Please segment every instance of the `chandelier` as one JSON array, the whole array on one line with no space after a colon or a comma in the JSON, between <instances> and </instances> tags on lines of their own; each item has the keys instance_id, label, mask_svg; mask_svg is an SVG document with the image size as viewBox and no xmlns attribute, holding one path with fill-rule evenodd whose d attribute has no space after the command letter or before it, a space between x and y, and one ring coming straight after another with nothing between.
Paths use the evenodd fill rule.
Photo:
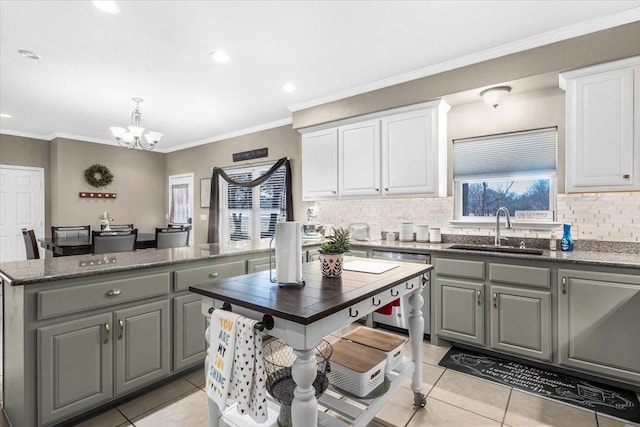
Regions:
<instances>
[{"instance_id":1,"label":"chandelier","mask_svg":"<svg viewBox=\"0 0 640 427\"><path fill-rule=\"evenodd\" d=\"M145 150L153 150L163 135L162 133L151 131L147 131L145 134L145 123L139 108L139 104L144 101L142 98L135 97L131 99L137 104L131 115L131 124L127 128L119 127L110 127L111 132L121 146L131 149L133 149L137 146Z\"/></svg>"}]
</instances>

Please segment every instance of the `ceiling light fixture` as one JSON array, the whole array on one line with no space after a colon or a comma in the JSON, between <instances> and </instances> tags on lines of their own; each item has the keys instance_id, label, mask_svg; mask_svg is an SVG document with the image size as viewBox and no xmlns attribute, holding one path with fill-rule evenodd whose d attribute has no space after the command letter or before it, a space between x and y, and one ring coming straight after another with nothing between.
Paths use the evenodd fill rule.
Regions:
<instances>
[{"instance_id":1,"label":"ceiling light fixture","mask_svg":"<svg viewBox=\"0 0 640 427\"><path fill-rule=\"evenodd\" d=\"M229 61L230 60L230 56L225 52L221 50L215 50L217 51L213 51L210 55L214 61L218 62L219 63L225 63Z\"/></svg>"},{"instance_id":2,"label":"ceiling light fixture","mask_svg":"<svg viewBox=\"0 0 640 427\"><path fill-rule=\"evenodd\" d=\"M131 149L134 149L137 145L146 150L153 150L164 134L153 131L147 131L145 134L145 123L139 109L139 104L144 101L142 98L135 97L131 99L137 104L131 115L131 125L126 128L120 127L110 127L111 132L121 146ZM145 138L142 138L143 134Z\"/></svg>"},{"instance_id":3,"label":"ceiling light fixture","mask_svg":"<svg viewBox=\"0 0 640 427\"><path fill-rule=\"evenodd\" d=\"M0 117L5 118L12 118L12 115L10 114L4 113L0 113Z\"/></svg>"},{"instance_id":4,"label":"ceiling light fixture","mask_svg":"<svg viewBox=\"0 0 640 427\"><path fill-rule=\"evenodd\" d=\"M497 87L489 88L482 91L480 94L486 104L494 107L495 108L506 99L511 90L511 86L499 86Z\"/></svg>"},{"instance_id":5,"label":"ceiling light fixture","mask_svg":"<svg viewBox=\"0 0 640 427\"><path fill-rule=\"evenodd\" d=\"M119 13L121 9L120 8L118 4L114 1L100 1L96 0L92 2L95 7L99 10L103 12L111 14L115 14Z\"/></svg>"},{"instance_id":6,"label":"ceiling light fixture","mask_svg":"<svg viewBox=\"0 0 640 427\"><path fill-rule=\"evenodd\" d=\"M296 88L293 84L289 83L285 83L282 87L282 90L285 92L289 92L287 93L293 92L297 89Z\"/></svg>"},{"instance_id":7,"label":"ceiling light fixture","mask_svg":"<svg viewBox=\"0 0 640 427\"><path fill-rule=\"evenodd\" d=\"M31 51L23 49L18 50L18 51L21 55L30 59L36 60L40 59L40 56Z\"/></svg>"}]
</instances>

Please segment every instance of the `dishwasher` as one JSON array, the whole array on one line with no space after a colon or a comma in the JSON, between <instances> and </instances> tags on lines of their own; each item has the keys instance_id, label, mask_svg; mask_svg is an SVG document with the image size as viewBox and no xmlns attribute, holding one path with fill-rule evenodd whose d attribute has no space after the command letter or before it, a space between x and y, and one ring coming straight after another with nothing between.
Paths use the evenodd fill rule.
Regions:
<instances>
[{"instance_id":1,"label":"dishwasher","mask_svg":"<svg viewBox=\"0 0 640 427\"><path fill-rule=\"evenodd\" d=\"M409 317L411 310L409 300L409 294L400 298L400 306L392 306L391 314L383 314L374 312L372 320L380 327L400 331L404 333L408 333ZM419 254L402 252L380 251L374 250L371 258L396 261L420 263L421 264L429 264L431 257L427 254ZM430 335L430 272L424 275L426 281L426 285L423 289L422 295L424 300L422 311L424 322L424 334Z\"/></svg>"}]
</instances>

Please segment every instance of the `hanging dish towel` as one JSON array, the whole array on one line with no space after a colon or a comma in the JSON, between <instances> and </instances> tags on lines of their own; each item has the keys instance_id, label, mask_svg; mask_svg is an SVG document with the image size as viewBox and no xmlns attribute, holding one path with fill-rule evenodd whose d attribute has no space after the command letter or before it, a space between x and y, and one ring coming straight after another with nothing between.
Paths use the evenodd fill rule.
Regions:
<instances>
[{"instance_id":1,"label":"hanging dish towel","mask_svg":"<svg viewBox=\"0 0 640 427\"><path fill-rule=\"evenodd\" d=\"M253 327L257 324L255 320L240 316L237 321L237 327L235 345L235 356L232 381L232 387L230 396L236 400L238 413L244 415L249 414L258 424L267 421L266 380L262 350L262 334Z\"/></svg>"},{"instance_id":2,"label":"hanging dish towel","mask_svg":"<svg viewBox=\"0 0 640 427\"><path fill-rule=\"evenodd\" d=\"M212 312L209 331L210 337L209 341L210 343L208 359L209 363L209 369L207 373L207 379L206 388L208 397L217 404L220 410L224 410L230 389L235 350L237 326L236 325L239 315L219 309L217 309Z\"/></svg>"}]
</instances>

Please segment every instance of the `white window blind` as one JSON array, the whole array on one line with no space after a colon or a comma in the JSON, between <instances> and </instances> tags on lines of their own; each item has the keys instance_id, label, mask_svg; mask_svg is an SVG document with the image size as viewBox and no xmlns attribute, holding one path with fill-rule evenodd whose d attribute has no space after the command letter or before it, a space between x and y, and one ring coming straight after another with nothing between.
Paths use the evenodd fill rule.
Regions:
<instances>
[{"instance_id":1,"label":"white window blind","mask_svg":"<svg viewBox=\"0 0 640 427\"><path fill-rule=\"evenodd\" d=\"M221 213L223 232L227 240L233 241L248 240L256 240L270 238L275 234L275 222L286 220L286 172L284 166L272 174L269 179L260 185L252 188L242 187L224 182L226 198L223 202L223 207L225 211ZM231 170L226 171L231 178L238 182L249 182L265 174L269 169L271 165Z\"/></svg>"},{"instance_id":2,"label":"white window blind","mask_svg":"<svg viewBox=\"0 0 640 427\"><path fill-rule=\"evenodd\" d=\"M454 179L476 176L505 176L526 174L531 172L556 171L556 162L557 128L547 128L545 129L528 131L474 138L455 140L453 144L453 175Z\"/></svg>"}]
</instances>

